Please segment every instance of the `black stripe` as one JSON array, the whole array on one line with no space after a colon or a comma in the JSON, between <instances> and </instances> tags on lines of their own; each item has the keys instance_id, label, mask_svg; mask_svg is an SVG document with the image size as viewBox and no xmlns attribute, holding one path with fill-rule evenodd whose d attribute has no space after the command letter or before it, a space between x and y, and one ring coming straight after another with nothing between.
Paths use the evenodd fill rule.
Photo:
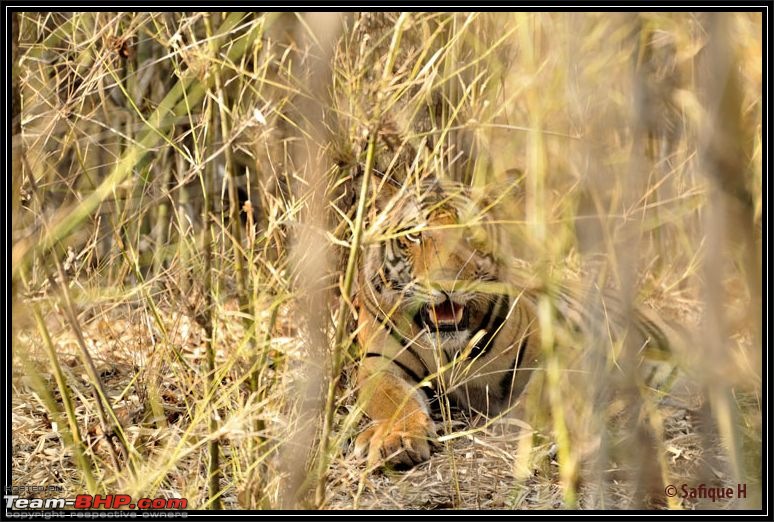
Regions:
<instances>
[{"instance_id":1,"label":"black stripe","mask_svg":"<svg viewBox=\"0 0 774 522\"><path fill-rule=\"evenodd\" d=\"M515 371L521 366L529 337L525 332L524 336L520 345L518 353L513 367L511 371L506 373L499 385L502 399L503 401L510 396L512 392L512 387L515 380Z\"/></svg>"},{"instance_id":2,"label":"black stripe","mask_svg":"<svg viewBox=\"0 0 774 522\"><path fill-rule=\"evenodd\" d=\"M655 341L661 350L668 351L669 347L669 343L665 336L662 329L649 320L644 314L639 314L637 319L640 324L640 331Z\"/></svg>"},{"instance_id":3,"label":"black stripe","mask_svg":"<svg viewBox=\"0 0 774 522\"><path fill-rule=\"evenodd\" d=\"M495 308L500 302L503 296L499 295L496 302L491 304L486 313L476 328L471 331L475 333L486 328L488 326L492 319L493 312ZM478 346L474 347L474 351L478 348L476 347Z\"/></svg>"},{"instance_id":4,"label":"black stripe","mask_svg":"<svg viewBox=\"0 0 774 522\"><path fill-rule=\"evenodd\" d=\"M365 358L372 357L383 357L393 363L406 373L406 374L418 384L424 380L424 378L419 378L418 375L405 365L394 359L383 354L369 352L365 354ZM427 385L418 387L425 396L431 409L434 411L440 411L440 406L437 395L434 389Z\"/></svg>"},{"instance_id":5,"label":"black stripe","mask_svg":"<svg viewBox=\"0 0 774 522\"><path fill-rule=\"evenodd\" d=\"M411 345L412 341L406 338L394 329L387 318L381 315L379 311L372 308L377 306L373 304L367 296L363 295L363 301L366 308L382 325L387 331L392 338L399 342L402 347L409 353L416 358L426 372L426 375L430 373L429 369L421 357Z\"/></svg>"},{"instance_id":6,"label":"black stripe","mask_svg":"<svg viewBox=\"0 0 774 522\"><path fill-rule=\"evenodd\" d=\"M528 341L529 337L525 331L522 341L520 345L515 367L514 369L520 368L523 360L524 355L526 351L526 345Z\"/></svg>"},{"instance_id":7,"label":"black stripe","mask_svg":"<svg viewBox=\"0 0 774 522\"><path fill-rule=\"evenodd\" d=\"M507 295L500 295L497 302L491 306L478 327L474 332L484 329L486 329L486 333L476 344L472 349L469 357L474 359L485 354L490 348L494 339L499 332L506 318L510 300Z\"/></svg>"},{"instance_id":8,"label":"black stripe","mask_svg":"<svg viewBox=\"0 0 774 522\"><path fill-rule=\"evenodd\" d=\"M413 318L413 321L415 325L420 331L425 330L425 325L421 316L421 311L420 313L416 313ZM428 306L430 305L426 305L424 306Z\"/></svg>"},{"instance_id":9,"label":"black stripe","mask_svg":"<svg viewBox=\"0 0 774 522\"><path fill-rule=\"evenodd\" d=\"M410 368L406 365L395 359L387 356L383 354L373 352L369 352L365 354L365 358L374 357L382 357L387 359L393 363L397 366L403 371L413 380L418 384L423 381L426 376L422 377L418 375Z\"/></svg>"},{"instance_id":10,"label":"black stripe","mask_svg":"<svg viewBox=\"0 0 774 522\"><path fill-rule=\"evenodd\" d=\"M382 250L383 258L393 266L398 258L398 256L394 253L399 250L399 249L394 239L390 239L382 243ZM389 243L389 250L387 247L387 243Z\"/></svg>"}]
</instances>

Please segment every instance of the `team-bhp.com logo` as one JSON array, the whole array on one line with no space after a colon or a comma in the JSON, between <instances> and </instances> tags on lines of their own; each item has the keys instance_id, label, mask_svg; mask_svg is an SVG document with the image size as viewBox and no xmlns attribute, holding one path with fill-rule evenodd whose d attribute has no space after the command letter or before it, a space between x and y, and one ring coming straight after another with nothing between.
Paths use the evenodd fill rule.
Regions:
<instances>
[{"instance_id":1,"label":"team-bhp.com logo","mask_svg":"<svg viewBox=\"0 0 774 522\"><path fill-rule=\"evenodd\" d=\"M737 484L736 488L732 487L714 487L703 484L693 487L687 484L673 485L671 484L666 486L665 493L668 497L677 497L685 499L711 499L713 503L719 500L738 499L742 499L747 497L747 484Z\"/></svg>"},{"instance_id":2,"label":"team-bhp.com logo","mask_svg":"<svg viewBox=\"0 0 774 522\"><path fill-rule=\"evenodd\" d=\"M146 510L173 509L182 510L187 508L187 498L141 498L136 501L132 500L131 496L122 494L110 495L95 495L81 494L73 498L22 498L17 495L6 495L4 497L7 509L63 509L67 508L80 509L119 509L124 508Z\"/></svg>"}]
</instances>

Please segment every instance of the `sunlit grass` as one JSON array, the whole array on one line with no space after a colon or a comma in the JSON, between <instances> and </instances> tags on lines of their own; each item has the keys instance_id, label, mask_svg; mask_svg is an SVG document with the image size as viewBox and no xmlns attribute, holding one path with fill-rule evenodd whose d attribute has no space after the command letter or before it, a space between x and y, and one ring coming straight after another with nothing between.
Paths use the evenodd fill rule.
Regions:
<instances>
[{"instance_id":1,"label":"sunlit grass","mask_svg":"<svg viewBox=\"0 0 774 522\"><path fill-rule=\"evenodd\" d=\"M629 13L428 13L340 16L242 13L21 13L19 61L23 158L14 180L21 203L13 215L14 429L25 442L14 454L14 483L33 484L55 480L39 473L49 449L65 450L56 479L67 491L186 497L193 507L444 507L612 507L690 507L674 499L651 499L669 480L748 484L747 508L760 503L761 338L762 90L761 14ZM352 374L363 348L354 345L354 304L361 245L402 234L375 207L376 191L388 178L413 195L429 175L468 185L486 215L470 215L471 227L486 217L501 233L501 254L517 276L508 291L535 290L546 361L538 373L545 391L526 396L518 432L497 433L506 417L463 427L449 408L444 409L439 450L430 466L380 484L348 450L362 424ZM625 343L612 342L603 328L584 338L562 324L556 290L566 285L584 289L579 300L603 325L609 312L596 289L607 288L620 303L634 303L697 332L686 348L675 347L674 359L704 402L687 434L675 435L680 423L637 386ZM508 490L485 500L473 492L492 485L485 473L471 479L465 451L486 463ZM411 506L405 484L412 479L420 492L447 491ZM707 85L724 78L731 90L716 92ZM731 152L707 146L726 142Z\"/></svg>"}]
</instances>

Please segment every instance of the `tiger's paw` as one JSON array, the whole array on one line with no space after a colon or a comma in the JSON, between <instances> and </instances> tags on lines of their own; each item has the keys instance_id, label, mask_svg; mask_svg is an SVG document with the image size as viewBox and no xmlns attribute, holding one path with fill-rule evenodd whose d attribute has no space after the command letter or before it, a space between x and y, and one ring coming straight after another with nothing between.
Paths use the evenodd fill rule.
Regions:
<instances>
[{"instance_id":1,"label":"tiger's paw","mask_svg":"<svg viewBox=\"0 0 774 522\"><path fill-rule=\"evenodd\" d=\"M382 463L400 468L409 468L429 459L432 451L432 444L436 434L434 423L424 412L416 412L403 421L391 421L387 420L379 421L373 426L367 429L357 437L355 444L355 454L360 457L367 456L368 468L376 468Z\"/></svg>"}]
</instances>

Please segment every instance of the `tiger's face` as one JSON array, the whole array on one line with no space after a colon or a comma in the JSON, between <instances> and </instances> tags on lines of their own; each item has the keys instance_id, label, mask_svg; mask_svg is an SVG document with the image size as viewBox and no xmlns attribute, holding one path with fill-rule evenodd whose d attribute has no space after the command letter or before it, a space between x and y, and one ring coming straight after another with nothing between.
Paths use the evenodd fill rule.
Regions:
<instances>
[{"instance_id":1,"label":"tiger's face","mask_svg":"<svg viewBox=\"0 0 774 522\"><path fill-rule=\"evenodd\" d=\"M464 350L476 334L490 323L497 299L496 284L504 279L503 267L498 263L495 248L496 244L493 227L487 222L482 210L462 187L433 181L422 185L417 193L398 191L390 196L370 232L371 239L364 258L364 297L379 309L381 316L391 319L403 337L414 339L420 347L431 349L441 348L452 357L452 353Z\"/></svg>"}]
</instances>

